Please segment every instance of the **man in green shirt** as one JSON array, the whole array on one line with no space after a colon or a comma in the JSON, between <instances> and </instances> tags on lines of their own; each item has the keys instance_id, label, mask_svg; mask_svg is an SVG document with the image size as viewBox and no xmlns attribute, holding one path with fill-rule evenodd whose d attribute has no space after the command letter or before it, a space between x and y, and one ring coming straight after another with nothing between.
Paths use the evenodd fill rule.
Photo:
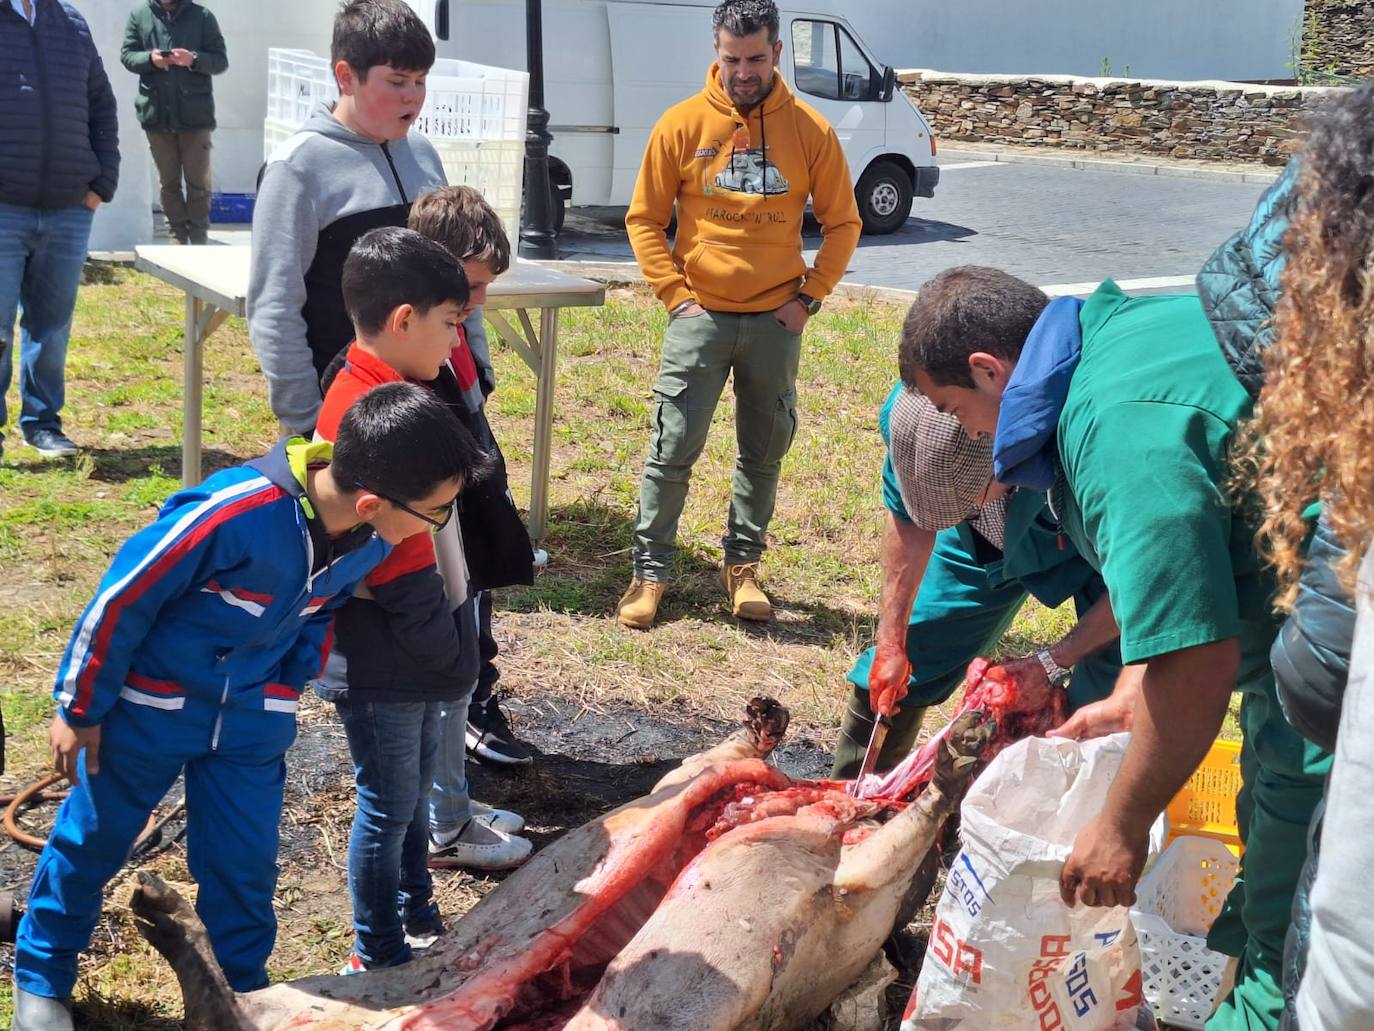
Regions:
<instances>
[{"instance_id":1,"label":"man in green shirt","mask_svg":"<svg viewBox=\"0 0 1374 1031\"><path fill-rule=\"evenodd\" d=\"M1053 608L1072 598L1080 619L1067 635L1037 653L1009 662L1027 684L1044 688L1067 679L1070 710L1109 696L1121 667L1113 644L1117 635L1102 579L1060 536L1041 492L1004 490L993 482L991 439L970 440L954 417L940 414L925 397L897 383L879 412L879 427L887 450L881 478L886 520L882 549L883 577L877 644L860 655L846 678L853 686L834 757L832 778L847 779L856 776L873 727L874 710L887 714L890 727L875 768L881 772L897 764L913 747L927 707L943 703L962 684L968 662L991 651L1003 637L1028 595Z\"/></svg>"},{"instance_id":2,"label":"man in green shirt","mask_svg":"<svg viewBox=\"0 0 1374 1031\"><path fill-rule=\"evenodd\" d=\"M1120 631L1123 662L1145 664L1144 676L1069 721L1069 731L1133 729L1131 745L1102 810L1080 833L1060 877L1067 904L1129 905L1146 855L1148 827L1202 759L1220 729L1233 690L1241 691L1243 789L1236 803L1245 849L1241 878L1208 937L1212 947L1239 958L1234 989L1207 1025L1209 1031L1277 1028L1282 1007L1281 960L1293 892L1305 851L1305 834L1330 758L1287 726L1278 704L1267 654L1278 628L1269 605L1270 584L1256 555L1252 522L1228 490L1227 447L1251 400L1226 364L1196 296L1129 298L1108 280L1085 302L1062 298L1050 303L1041 291L995 269L964 267L947 270L924 287L904 326L901 353L902 378L959 420L971 436L994 435L994 469L1000 482L1047 491L1066 535L1104 578Z\"/></svg>"}]
</instances>

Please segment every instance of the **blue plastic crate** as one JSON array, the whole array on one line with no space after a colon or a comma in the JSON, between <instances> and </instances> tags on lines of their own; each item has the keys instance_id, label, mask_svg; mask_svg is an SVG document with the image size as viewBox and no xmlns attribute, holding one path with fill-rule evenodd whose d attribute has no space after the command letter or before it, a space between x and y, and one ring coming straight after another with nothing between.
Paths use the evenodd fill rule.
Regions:
<instances>
[{"instance_id":1,"label":"blue plastic crate","mask_svg":"<svg viewBox=\"0 0 1374 1031\"><path fill-rule=\"evenodd\" d=\"M252 221L255 196L251 194L217 193L211 195L210 221L214 223L248 223Z\"/></svg>"}]
</instances>

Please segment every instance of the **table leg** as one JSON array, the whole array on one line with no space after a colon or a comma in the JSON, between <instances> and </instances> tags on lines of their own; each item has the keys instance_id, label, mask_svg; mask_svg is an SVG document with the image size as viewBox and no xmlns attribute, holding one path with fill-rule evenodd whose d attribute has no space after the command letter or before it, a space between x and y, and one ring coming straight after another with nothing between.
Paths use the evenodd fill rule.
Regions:
<instances>
[{"instance_id":1,"label":"table leg","mask_svg":"<svg viewBox=\"0 0 1374 1031\"><path fill-rule=\"evenodd\" d=\"M529 533L536 545L545 537L548 509L551 440L556 382L558 309L551 307L541 309L539 364L537 376L531 495L529 514Z\"/></svg>"},{"instance_id":2,"label":"table leg","mask_svg":"<svg viewBox=\"0 0 1374 1031\"><path fill-rule=\"evenodd\" d=\"M182 486L193 486L202 480L202 457L203 347L202 301L188 295L186 300L184 337L183 428L182 460L183 466Z\"/></svg>"}]
</instances>

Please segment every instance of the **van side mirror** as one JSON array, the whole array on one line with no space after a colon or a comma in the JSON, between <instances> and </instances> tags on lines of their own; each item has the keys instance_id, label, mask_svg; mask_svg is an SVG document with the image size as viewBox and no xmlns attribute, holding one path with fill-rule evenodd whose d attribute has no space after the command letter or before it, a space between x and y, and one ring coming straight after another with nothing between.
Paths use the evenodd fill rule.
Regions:
<instances>
[{"instance_id":1,"label":"van side mirror","mask_svg":"<svg viewBox=\"0 0 1374 1031\"><path fill-rule=\"evenodd\" d=\"M434 29L435 35L438 40L445 41L449 40L449 0L435 0Z\"/></svg>"},{"instance_id":2,"label":"van side mirror","mask_svg":"<svg viewBox=\"0 0 1374 1031\"><path fill-rule=\"evenodd\" d=\"M895 91L896 83L895 70L889 66L883 66L881 86L878 99L883 102L890 102L893 98Z\"/></svg>"}]
</instances>

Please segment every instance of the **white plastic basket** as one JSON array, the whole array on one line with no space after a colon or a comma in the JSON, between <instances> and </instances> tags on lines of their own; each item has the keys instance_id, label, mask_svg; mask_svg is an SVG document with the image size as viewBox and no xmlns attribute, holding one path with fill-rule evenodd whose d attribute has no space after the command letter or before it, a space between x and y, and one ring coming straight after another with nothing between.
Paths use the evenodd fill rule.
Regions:
<instances>
[{"instance_id":1,"label":"white plastic basket","mask_svg":"<svg viewBox=\"0 0 1374 1031\"><path fill-rule=\"evenodd\" d=\"M426 102L415 123L416 129L432 140L457 138L496 142L524 142L528 104L528 77L526 73L457 61L439 60L426 79Z\"/></svg>"},{"instance_id":2,"label":"white plastic basket","mask_svg":"<svg viewBox=\"0 0 1374 1031\"><path fill-rule=\"evenodd\" d=\"M435 62L426 80L426 102L415 122L415 129L430 140L438 152L450 184L467 184L478 188L501 219L512 241L518 233L523 177L524 147L528 101L528 76L525 72L441 58ZM268 103L264 129L264 159L268 159L279 144L304 124L318 105L336 98L336 84L327 58L308 51L273 49L269 51Z\"/></svg>"},{"instance_id":3,"label":"white plastic basket","mask_svg":"<svg viewBox=\"0 0 1374 1031\"><path fill-rule=\"evenodd\" d=\"M500 218L513 245L518 237L523 177L524 142L498 141L475 141L460 139L432 138L432 142L441 159L448 182L452 185L466 184L478 189Z\"/></svg>"},{"instance_id":4,"label":"white plastic basket","mask_svg":"<svg viewBox=\"0 0 1374 1031\"><path fill-rule=\"evenodd\" d=\"M272 48L268 53L267 120L287 126L293 131L305 122L319 103L331 101L337 97L337 87L327 59L307 50L289 50Z\"/></svg>"},{"instance_id":5,"label":"white plastic basket","mask_svg":"<svg viewBox=\"0 0 1374 1031\"><path fill-rule=\"evenodd\" d=\"M1207 948L1205 938L1235 881L1239 862L1221 841L1195 836L1176 837L1140 883L1132 918L1138 934L1145 995L1158 1019L1181 1028L1202 1029L1214 1005L1228 957Z\"/></svg>"},{"instance_id":6,"label":"white plastic basket","mask_svg":"<svg viewBox=\"0 0 1374 1031\"><path fill-rule=\"evenodd\" d=\"M277 147L297 131L298 126L272 118L264 119L263 138L263 161L269 161Z\"/></svg>"}]
</instances>

